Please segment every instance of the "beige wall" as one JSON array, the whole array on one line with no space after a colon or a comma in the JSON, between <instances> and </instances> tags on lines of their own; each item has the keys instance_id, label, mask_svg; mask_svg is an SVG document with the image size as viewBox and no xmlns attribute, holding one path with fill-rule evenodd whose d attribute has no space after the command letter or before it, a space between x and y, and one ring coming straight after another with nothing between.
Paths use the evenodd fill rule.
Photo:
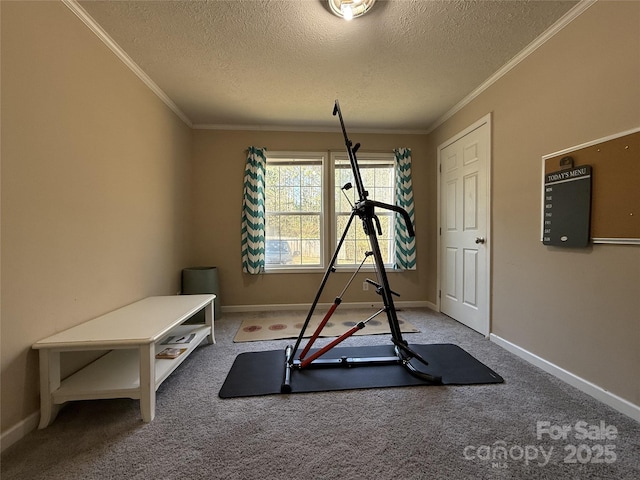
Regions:
<instances>
[{"instance_id":1,"label":"beige wall","mask_svg":"<svg viewBox=\"0 0 640 480\"><path fill-rule=\"evenodd\" d=\"M247 146L264 146L273 151L345 151L342 133L301 133L281 132L196 130L194 134L194 209L195 221L193 258L203 265L214 265L218 267L220 279L220 298L222 306L290 304L308 304L312 302L322 278L322 273L304 274L299 273L252 275L242 274L240 247L242 191ZM428 201L427 179L435 169L427 160L426 139L425 135L380 135L349 133L350 140L361 143L361 151L390 151L394 148L404 146L412 148L412 167L415 204L418 266L416 271L399 273L389 272L389 280L394 290L401 294L401 301L435 302L435 257L428 255L428 233L431 228L431 211ZM379 302L381 298L371 291L363 292L361 286L366 274L361 273L344 298L344 302ZM320 302L331 303L340 292L351 274L337 273L331 276ZM331 114L331 102L326 113ZM348 124L348 110L344 119Z\"/></svg>"},{"instance_id":2,"label":"beige wall","mask_svg":"<svg viewBox=\"0 0 640 480\"><path fill-rule=\"evenodd\" d=\"M174 294L179 288L180 270L186 263L191 144L191 131L61 3L1 2L2 38L2 307L2 432L39 410L37 353L29 348L34 341L151 294Z\"/></svg>"},{"instance_id":3,"label":"beige wall","mask_svg":"<svg viewBox=\"0 0 640 480\"><path fill-rule=\"evenodd\" d=\"M489 239L492 250L492 332L497 335L635 404L640 404L640 378L637 372L640 362L640 246L595 245L584 249L566 249L543 246L540 241L541 175L541 156L569 147L640 126L640 2L600 2L589 9L430 136L432 156L437 146L487 113L493 113L492 234Z\"/></svg>"},{"instance_id":4,"label":"beige wall","mask_svg":"<svg viewBox=\"0 0 640 480\"><path fill-rule=\"evenodd\" d=\"M220 270L220 294L222 305L305 304L313 300L321 274L242 275L240 265L240 214L245 151L249 145L266 146L271 150L344 151L344 142L340 134L189 130L61 3L1 2L2 38L2 433L38 410L37 356L29 347L36 340L147 295L172 293L178 289L180 268L190 265L217 265ZM636 369L640 362L640 247L598 245L577 251L546 247L540 243L540 176L542 155L628 129L640 126L639 2L614 3L599 2L429 136L350 134L366 150L379 151L401 146L412 147L418 258L418 271L390 275L392 287L402 293L401 301L436 302L436 147L489 112L493 112L492 221L492 332L636 404L640 404L640 388ZM347 278L338 274L321 301L331 302ZM358 280L346 301L368 302L372 293L361 293Z\"/></svg>"}]
</instances>

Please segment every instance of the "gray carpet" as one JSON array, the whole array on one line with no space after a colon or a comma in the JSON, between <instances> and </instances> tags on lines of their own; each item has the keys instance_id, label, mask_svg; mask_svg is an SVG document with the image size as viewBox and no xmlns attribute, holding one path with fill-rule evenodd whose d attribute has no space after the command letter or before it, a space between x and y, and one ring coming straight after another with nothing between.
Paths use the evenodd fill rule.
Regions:
<instances>
[{"instance_id":1,"label":"gray carpet","mask_svg":"<svg viewBox=\"0 0 640 480\"><path fill-rule=\"evenodd\" d=\"M290 478L331 479L479 479L483 478L580 479L640 479L640 424L523 361L456 322L426 309L405 309L402 314L422 331L404 335L412 343L455 343L504 377L506 383L493 385L392 388L229 399L218 399L218 392L238 353L285 348L286 340L234 344L232 340L243 318L251 314L224 314L216 324L217 345L201 347L158 389L155 421L147 425L141 422L138 401L126 400L74 402L63 409L51 427L31 433L2 454L1 480L24 479L70 480L75 479L267 479ZM615 440L576 440L574 429L565 440L537 439L536 422L574 426L583 420L589 427L603 422L618 429ZM347 345L377 345L389 342L386 335L349 338Z\"/></svg>"}]
</instances>

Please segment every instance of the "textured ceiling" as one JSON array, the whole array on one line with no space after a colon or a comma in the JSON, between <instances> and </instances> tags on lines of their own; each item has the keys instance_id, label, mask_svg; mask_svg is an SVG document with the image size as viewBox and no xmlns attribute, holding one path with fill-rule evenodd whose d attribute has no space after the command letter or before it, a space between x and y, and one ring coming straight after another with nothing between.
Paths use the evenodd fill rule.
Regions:
<instances>
[{"instance_id":1,"label":"textured ceiling","mask_svg":"<svg viewBox=\"0 0 640 480\"><path fill-rule=\"evenodd\" d=\"M334 99L339 99L348 126L358 129L424 131L544 32L578 2L572 1L509 0L497 1L378 0L369 14L348 22L331 14L323 0L143 1L92 1L78 2L86 11L162 90L194 125L224 125L256 128L336 128L336 119L331 115Z\"/></svg>"}]
</instances>

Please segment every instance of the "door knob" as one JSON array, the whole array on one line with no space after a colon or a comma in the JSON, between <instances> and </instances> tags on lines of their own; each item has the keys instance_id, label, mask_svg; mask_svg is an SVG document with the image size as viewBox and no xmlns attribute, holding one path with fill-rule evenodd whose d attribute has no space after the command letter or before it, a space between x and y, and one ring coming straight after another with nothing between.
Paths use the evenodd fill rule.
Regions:
<instances>
[{"instance_id":1,"label":"door knob","mask_svg":"<svg viewBox=\"0 0 640 480\"><path fill-rule=\"evenodd\" d=\"M485 238L483 237L476 237L475 242L477 244L484 244L485 242Z\"/></svg>"}]
</instances>

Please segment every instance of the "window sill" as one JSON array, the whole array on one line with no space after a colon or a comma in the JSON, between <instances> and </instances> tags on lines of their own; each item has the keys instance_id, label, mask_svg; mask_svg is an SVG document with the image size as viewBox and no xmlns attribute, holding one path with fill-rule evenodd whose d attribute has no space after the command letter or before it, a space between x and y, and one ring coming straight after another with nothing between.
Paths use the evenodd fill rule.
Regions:
<instances>
[{"instance_id":1,"label":"window sill","mask_svg":"<svg viewBox=\"0 0 640 480\"><path fill-rule=\"evenodd\" d=\"M279 267L274 267L265 268L264 273L267 274L280 274L284 273L289 274L291 273L296 274L305 273L303 274L316 273L322 273L326 270L322 267L284 267L286 266Z\"/></svg>"},{"instance_id":2,"label":"window sill","mask_svg":"<svg viewBox=\"0 0 640 480\"><path fill-rule=\"evenodd\" d=\"M326 272L326 267L302 267L298 268L294 267L270 267L264 270L264 274L299 274L322 273ZM342 267L335 267L335 273L352 273L357 270L357 266L344 266ZM390 266L385 266L385 269L388 274L396 273L400 273L405 270L395 269ZM375 272L375 268L372 266L363 266L359 271L364 273Z\"/></svg>"}]
</instances>

